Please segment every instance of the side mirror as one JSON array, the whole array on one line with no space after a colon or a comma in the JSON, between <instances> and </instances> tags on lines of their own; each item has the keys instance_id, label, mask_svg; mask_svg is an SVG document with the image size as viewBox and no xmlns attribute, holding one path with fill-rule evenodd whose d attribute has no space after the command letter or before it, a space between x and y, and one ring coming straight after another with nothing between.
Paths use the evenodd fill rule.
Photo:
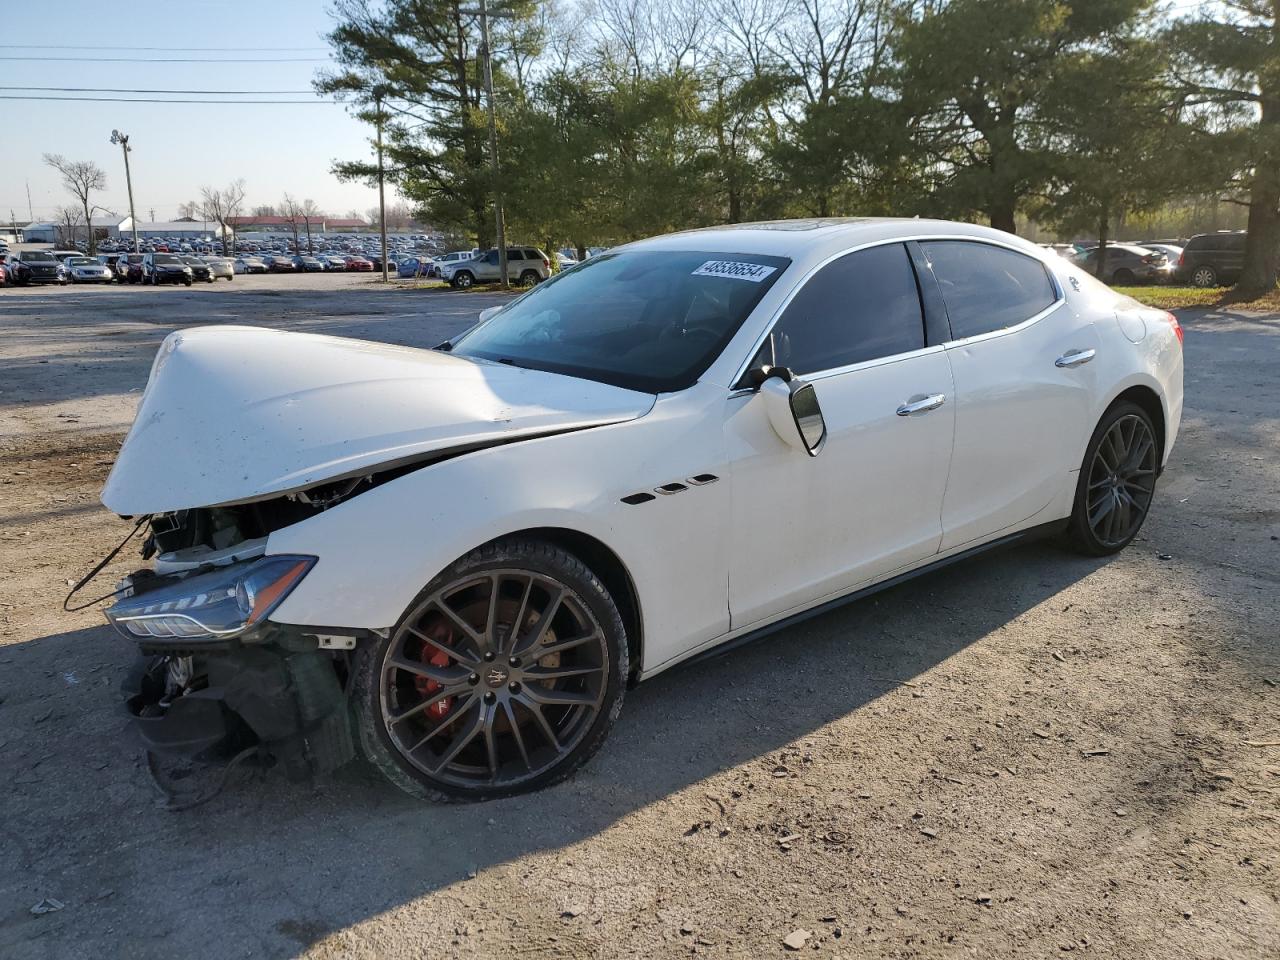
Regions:
<instances>
[{"instance_id":1,"label":"side mirror","mask_svg":"<svg viewBox=\"0 0 1280 960\"><path fill-rule=\"evenodd\" d=\"M487 308L479 313L478 323L483 323L485 322L502 310L504 305L500 305Z\"/></svg>"},{"instance_id":2,"label":"side mirror","mask_svg":"<svg viewBox=\"0 0 1280 960\"><path fill-rule=\"evenodd\" d=\"M759 392L763 399L771 425L780 438L790 445L805 451L812 458L820 453L826 438L826 427L815 390L812 384L794 378L786 368L770 368L759 385Z\"/></svg>"}]
</instances>

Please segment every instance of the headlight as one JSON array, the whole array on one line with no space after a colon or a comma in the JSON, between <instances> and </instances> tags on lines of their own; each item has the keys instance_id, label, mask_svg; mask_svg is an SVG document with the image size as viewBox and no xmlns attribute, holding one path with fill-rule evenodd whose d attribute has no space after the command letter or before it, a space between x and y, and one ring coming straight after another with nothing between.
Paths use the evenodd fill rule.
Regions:
<instances>
[{"instance_id":1,"label":"headlight","mask_svg":"<svg viewBox=\"0 0 1280 960\"><path fill-rule=\"evenodd\" d=\"M131 637L213 639L234 637L265 620L301 580L316 562L314 556L274 555L185 578L171 585L123 599L105 612L107 618L121 633Z\"/></svg>"}]
</instances>

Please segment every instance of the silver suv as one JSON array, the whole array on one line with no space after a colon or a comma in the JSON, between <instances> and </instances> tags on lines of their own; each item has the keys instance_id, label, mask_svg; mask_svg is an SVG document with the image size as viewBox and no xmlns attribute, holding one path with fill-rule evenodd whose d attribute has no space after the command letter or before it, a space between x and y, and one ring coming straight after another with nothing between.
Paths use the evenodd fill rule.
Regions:
<instances>
[{"instance_id":1,"label":"silver suv","mask_svg":"<svg viewBox=\"0 0 1280 960\"><path fill-rule=\"evenodd\" d=\"M477 283L500 282L499 255L498 249L492 249L467 260L440 265L440 276L453 287L461 289L469 288ZM531 286L550 277L550 261L546 254L537 248L527 247L510 247L507 252L508 276L511 282L524 286Z\"/></svg>"}]
</instances>

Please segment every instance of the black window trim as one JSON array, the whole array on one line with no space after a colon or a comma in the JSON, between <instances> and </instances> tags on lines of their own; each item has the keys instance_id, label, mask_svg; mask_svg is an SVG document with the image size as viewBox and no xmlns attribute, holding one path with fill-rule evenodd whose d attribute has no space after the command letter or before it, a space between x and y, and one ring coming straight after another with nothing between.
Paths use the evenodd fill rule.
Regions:
<instances>
[{"instance_id":1,"label":"black window trim","mask_svg":"<svg viewBox=\"0 0 1280 960\"><path fill-rule=\"evenodd\" d=\"M802 375L803 381L813 381L924 355L1020 331L1043 319L1066 303L1066 295L1062 285L1044 260L1015 244L1001 242L993 238L961 234L934 234L930 233L879 239L858 244L841 250L823 259L802 276L788 292L748 351L731 382L730 396L753 394L756 388L747 382L746 377L752 362L800 290L825 267L846 255L889 244L901 244L906 246L913 267L916 271L918 294L921 295L926 327L926 346L920 349ZM936 321L930 325L927 297L927 285L922 281L920 270L916 263L916 252L927 263L918 244L945 240L974 242L1008 250L1038 262L1045 271L1056 297L1053 303L1035 315L1015 325L959 339L953 339L948 320L946 330L947 340L932 343L932 336L943 331ZM941 293L933 279L940 301Z\"/></svg>"},{"instance_id":2,"label":"black window trim","mask_svg":"<svg viewBox=\"0 0 1280 960\"><path fill-rule=\"evenodd\" d=\"M966 337L947 340L942 346L948 349L1018 332L1038 322L1054 312L1066 302L1065 293L1053 272L1044 261L1012 245L999 243L986 238L979 238L957 236L920 238L920 242L937 242L947 240L952 240L983 244L1019 254L1039 264L1045 273L1055 297L1051 303L1034 315L1015 324ZM945 310L945 298L943 300Z\"/></svg>"}]
</instances>

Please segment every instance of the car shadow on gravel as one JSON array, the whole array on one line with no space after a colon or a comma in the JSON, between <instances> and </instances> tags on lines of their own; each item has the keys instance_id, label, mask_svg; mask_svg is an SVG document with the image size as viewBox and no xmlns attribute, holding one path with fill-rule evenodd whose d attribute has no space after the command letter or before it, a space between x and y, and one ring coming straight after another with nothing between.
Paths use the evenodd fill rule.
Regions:
<instances>
[{"instance_id":1,"label":"car shadow on gravel","mask_svg":"<svg viewBox=\"0 0 1280 960\"><path fill-rule=\"evenodd\" d=\"M292 784L275 775L236 782L208 805L181 813L163 811L136 746L129 740L116 689L132 647L105 627L79 630L0 649L0 761L13 783L0 808L0 954L35 937L56 956L61 946L141 957L178 955L191 943L223 943L226 954L282 955L434 890L465 882L476 872L538 851L567 848L688 786L733 766L757 762L765 779L777 761L769 755L845 715L862 710L1090 574L1102 564L1067 555L1049 544L1035 544L1003 550L923 577L778 633L725 656L670 671L630 692L617 728L598 756L568 782L536 794L477 805L428 805L402 795L360 762L316 783ZM50 918L30 917L26 909L43 896L54 896L71 907ZM852 793L865 783L830 784ZM917 745L904 729L902 751ZM242 905L253 902L250 922Z\"/></svg>"}]
</instances>

